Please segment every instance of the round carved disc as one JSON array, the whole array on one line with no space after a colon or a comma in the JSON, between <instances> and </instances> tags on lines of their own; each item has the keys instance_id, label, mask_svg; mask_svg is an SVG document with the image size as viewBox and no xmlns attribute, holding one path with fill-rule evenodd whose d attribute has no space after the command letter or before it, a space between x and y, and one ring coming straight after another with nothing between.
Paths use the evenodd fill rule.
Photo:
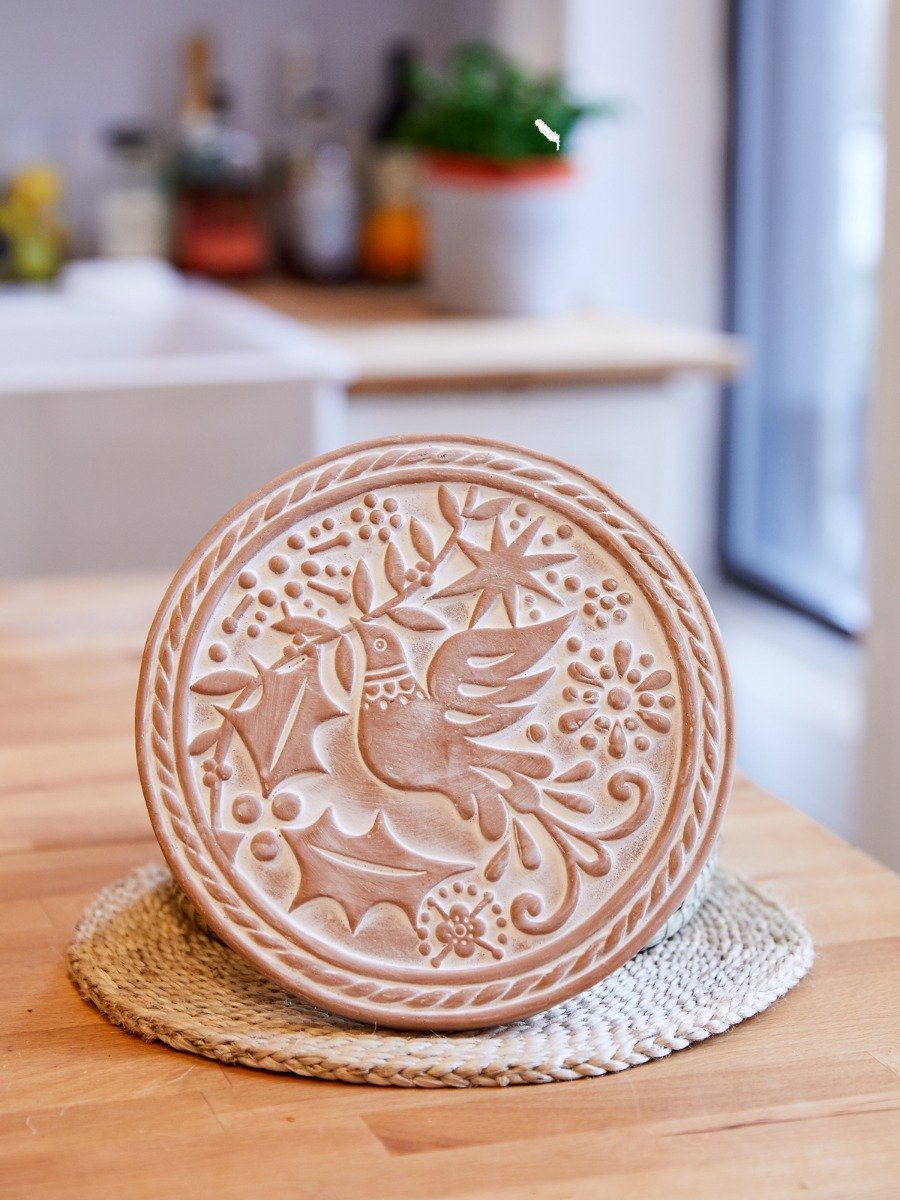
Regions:
<instances>
[{"instance_id":1,"label":"round carved disc","mask_svg":"<svg viewBox=\"0 0 900 1200\"><path fill-rule=\"evenodd\" d=\"M532 1014L587 988L639 950L681 902L712 847L731 779L731 701L720 641L706 602L692 575L654 529L595 479L532 452L470 438L409 438L358 445L313 461L271 483L230 512L194 550L168 589L145 646L137 708L137 751L142 783L156 834L174 873L198 909L226 942L281 986L339 1014L383 1025L444 1030L487 1025Z\"/></svg>"}]
</instances>

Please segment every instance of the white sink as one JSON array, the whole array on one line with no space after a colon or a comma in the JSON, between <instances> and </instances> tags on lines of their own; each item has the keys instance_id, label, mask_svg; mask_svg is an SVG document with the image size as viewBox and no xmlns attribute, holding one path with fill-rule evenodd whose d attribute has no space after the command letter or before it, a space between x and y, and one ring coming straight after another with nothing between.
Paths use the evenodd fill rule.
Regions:
<instances>
[{"instance_id":1,"label":"white sink","mask_svg":"<svg viewBox=\"0 0 900 1200\"><path fill-rule=\"evenodd\" d=\"M204 531L236 501L283 469L344 442L345 438L345 385L352 372L343 352L306 327L224 289L202 282L185 281L161 264L78 264L59 289L0 291L0 575L61 571L94 571L175 566Z\"/></svg>"}]
</instances>

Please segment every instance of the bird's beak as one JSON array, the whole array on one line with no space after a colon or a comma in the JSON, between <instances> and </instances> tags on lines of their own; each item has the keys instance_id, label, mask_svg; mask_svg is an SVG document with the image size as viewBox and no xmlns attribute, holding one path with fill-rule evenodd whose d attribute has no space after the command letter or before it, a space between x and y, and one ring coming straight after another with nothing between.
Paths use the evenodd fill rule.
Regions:
<instances>
[{"instance_id":1,"label":"bird's beak","mask_svg":"<svg viewBox=\"0 0 900 1200\"><path fill-rule=\"evenodd\" d=\"M350 617L349 622L359 636L363 651L368 656L368 649L372 634L370 628L367 628L364 622L354 617Z\"/></svg>"}]
</instances>

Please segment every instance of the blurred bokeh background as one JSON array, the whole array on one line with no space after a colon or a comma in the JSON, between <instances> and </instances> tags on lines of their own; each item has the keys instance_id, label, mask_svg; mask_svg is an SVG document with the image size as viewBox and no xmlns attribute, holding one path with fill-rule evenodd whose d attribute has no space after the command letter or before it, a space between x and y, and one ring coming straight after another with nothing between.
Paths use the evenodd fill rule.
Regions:
<instances>
[{"instance_id":1,"label":"blurred bokeh background","mask_svg":"<svg viewBox=\"0 0 900 1200\"><path fill-rule=\"evenodd\" d=\"M891 716L900 657L894 626L898 564L891 546L895 434L890 346L877 340L884 255L885 163L894 161L885 104L895 72L887 0L260 0L34 0L4 7L0 57L0 573L5 591L25 576L171 570L221 511L272 474L344 441L404 432L474 432L531 446L581 464L643 508L687 557L711 595L730 651L738 704L739 764L762 784L897 866L900 856ZM868 484L873 445L881 486Z\"/></svg>"}]
</instances>

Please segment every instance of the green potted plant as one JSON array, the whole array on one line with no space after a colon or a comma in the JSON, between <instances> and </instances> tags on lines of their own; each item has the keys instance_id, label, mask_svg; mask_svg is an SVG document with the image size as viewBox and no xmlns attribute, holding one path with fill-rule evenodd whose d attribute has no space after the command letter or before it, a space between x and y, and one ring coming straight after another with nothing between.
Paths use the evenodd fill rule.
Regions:
<instances>
[{"instance_id":1,"label":"green potted plant","mask_svg":"<svg viewBox=\"0 0 900 1200\"><path fill-rule=\"evenodd\" d=\"M486 44L464 44L454 51L444 75L420 64L413 69L411 83L414 101L400 135L424 154L430 233L430 279L434 303L446 310L506 314L559 312L571 302L572 256L572 200L578 178L568 155L571 132L584 117L611 115L612 104L581 104L570 99L559 77L533 75Z\"/></svg>"}]
</instances>

